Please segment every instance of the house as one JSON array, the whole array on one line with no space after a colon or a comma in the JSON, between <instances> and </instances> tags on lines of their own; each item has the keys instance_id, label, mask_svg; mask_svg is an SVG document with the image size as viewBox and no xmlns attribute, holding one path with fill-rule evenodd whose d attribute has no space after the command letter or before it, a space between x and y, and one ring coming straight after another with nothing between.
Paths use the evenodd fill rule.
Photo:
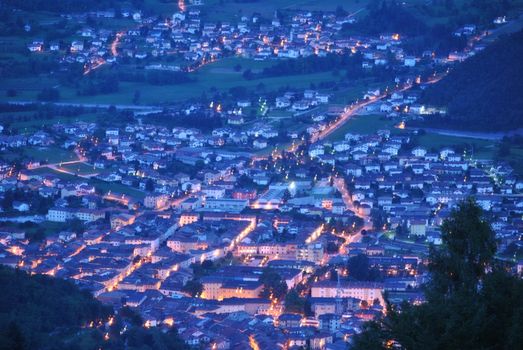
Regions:
<instances>
[{"instance_id":1,"label":"house","mask_svg":"<svg viewBox=\"0 0 523 350\"><path fill-rule=\"evenodd\" d=\"M416 64L416 58L413 56L406 56L404 59L404 66L409 67L414 67Z\"/></svg>"},{"instance_id":2,"label":"house","mask_svg":"<svg viewBox=\"0 0 523 350\"><path fill-rule=\"evenodd\" d=\"M90 209L78 208L65 208L55 207L50 209L49 208L46 218L48 221L55 222L65 222L76 218L82 221L88 222L92 222L101 219L105 219L105 212L103 211Z\"/></svg>"},{"instance_id":3,"label":"house","mask_svg":"<svg viewBox=\"0 0 523 350\"><path fill-rule=\"evenodd\" d=\"M227 123L231 125L240 125L244 124L244 119L242 115L232 115L228 117Z\"/></svg>"},{"instance_id":4,"label":"house","mask_svg":"<svg viewBox=\"0 0 523 350\"><path fill-rule=\"evenodd\" d=\"M280 109L285 108L287 108L291 106L291 100L285 97L277 97L276 100L275 106Z\"/></svg>"},{"instance_id":5,"label":"house","mask_svg":"<svg viewBox=\"0 0 523 350\"><path fill-rule=\"evenodd\" d=\"M410 223L410 235L417 236L426 236L426 221L421 219L417 219L415 220L411 220Z\"/></svg>"},{"instance_id":6,"label":"house","mask_svg":"<svg viewBox=\"0 0 523 350\"><path fill-rule=\"evenodd\" d=\"M427 150L425 148L418 146L413 149L411 153L415 156L418 157L425 157L427 153Z\"/></svg>"},{"instance_id":7,"label":"house","mask_svg":"<svg viewBox=\"0 0 523 350\"><path fill-rule=\"evenodd\" d=\"M14 201L12 204L13 209L14 209L20 212L24 212L29 211L30 206L29 205L28 203L18 201Z\"/></svg>"},{"instance_id":8,"label":"house","mask_svg":"<svg viewBox=\"0 0 523 350\"><path fill-rule=\"evenodd\" d=\"M215 197L206 199L204 207L209 210L239 212L246 208L248 204L248 200L239 199L225 198L216 199Z\"/></svg>"},{"instance_id":9,"label":"house","mask_svg":"<svg viewBox=\"0 0 523 350\"><path fill-rule=\"evenodd\" d=\"M384 285L382 283L374 282L360 282L344 281L339 284L333 281L321 281L313 283L311 290L311 296L314 298L335 298L339 296L343 298L355 298L366 301L370 304L373 304L375 300L380 301L381 305L385 305L382 293L384 289Z\"/></svg>"},{"instance_id":10,"label":"house","mask_svg":"<svg viewBox=\"0 0 523 350\"><path fill-rule=\"evenodd\" d=\"M267 140L264 138L258 138L253 141L253 148L258 149L262 149L267 147L268 145Z\"/></svg>"},{"instance_id":11,"label":"house","mask_svg":"<svg viewBox=\"0 0 523 350\"><path fill-rule=\"evenodd\" d=\"M146 208L155 209L160 209L165 207L168 203L168 196L164 194L154 193L152 194L148 194L144 199L144 205Z\"/></svg>"},{"instance_id":12,"label":"house","mask_svg":"<svg viewBox=\"0 0 523 350\"><path fill-rule=\"evenodd\" d=\"M72 52L76 52L83 51L84 49L84 45L83 41L76 41L76 40L72 42L71 46L71 50Z\"/></svg>"},{"instance_id":13,"label":"house","mask_svg":"<svg viewBox=\"0 0 523 350\"><path fill-rule=\"evenodd\" d=\"M315 144L317 145L312 145L309 149L308 153L311 158L315 158L319 156L324 155L324 147L321 145Z\"/></svg>"},{"instance_id":14,"label":"house","mask_svg":"<svg viewBox=\"0 0 523 350\"><path fill-rule=\"evenodd\" d=\"M316 101L321 104L325 104L329 103L329 101L330 95L325 93L317 93L315 97Z\"/></svg>"},{"instance_id":15,"label":"house","mask_svg":"<svg viewBox=\"0 0 523 350\"><path fill-rule=\"evenodd\" d=\"M301 100L293 103L292 108L295 111L304 111L310 108L310 104L309 100Z\"/></svg>"},{"instance_id":16,"label":"house","mask_svg":"<svg viewBox=\"0 0 523 350\"><path fill-rule=\"evenodd\" d=\"M251 101L247 100L241 100L237 102L237 106L239 107L246 108L251 107Z\"/></svg>"}]
</instances>

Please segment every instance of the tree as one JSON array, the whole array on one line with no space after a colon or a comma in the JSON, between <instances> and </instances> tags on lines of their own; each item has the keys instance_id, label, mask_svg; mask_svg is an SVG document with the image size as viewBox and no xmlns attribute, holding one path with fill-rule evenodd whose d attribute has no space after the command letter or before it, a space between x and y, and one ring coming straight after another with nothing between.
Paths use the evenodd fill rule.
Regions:
<instances>
[{"instance_id":1,"label":"tree","mask_svg":"<svg viewBox=\"0 0 523 350\"><path fill-rule=\"evenodd\" d=\"M386 219L385 215L383 211L379 209L372 209L371 213L371 217L373 225L374 230L382 230L385 223L386 223Z\"/></svg>"},{"instance_id":2,"label":"tree","mask_svg":"<svg viewBox=\"0 0 523 350\"><path fill-rule=\"evenodd\" d=\"M269 298L271 296L275 298L280 299L286 294L287 290L287 284L278 273L274 270L270 268L265 268L262 274L258 280L265 285L259 297Z\"/></svg>"},{"instance_id":3,"label":"tree","mask_svg":"<svg viewBox=\"0 0 523 350\"><path fill-rule=\"evenodd\" d=\"M442 250L432 250L429 267L432 277L431 288L439 293L446 295L461 289L476 289L478 283L490 266L496 250L495 236L489 223L482 218L482 210L471 198L458 205L458 209L453 210L450 216L442 225L442 241L446 249Z\"/></svg>"},{"instance_id":4,"label":"tree","mask_svg":"<svg viewBox=\"0 0 523 350\"><path fill-rule=\"evenodd\" d=\"M7 334L6 338L9 339L9 344L5 344L9 348L13 350L22 350L26 348L25 345L25 339L19 327L14 321L10 322L7 330Z\"/></svg>"},{"instance_id":5,"label":"tree","mask_svg":"<svg viewBox=\"0 0 523 350\"><path fill-rule=\"evenodd\" d=\"M188 281L187 282L182 288L182 291L187 293L194 297L201 294L203 291L203 287L202 283L198 280L193 279Z\"/></svg>"},{"instance_id":6,"label":"tree","mask_svg":"<svg viewBox=\"0 0 523 350\"><path fill-rule=\"evenodd\" d=\"M151 179L147 179L145 186L146 191L153 192L155 187L154 184L153 180Z\"/></svg>"},{"instance_id":7,"label":"tree","mask_svg":"<svg viewBox=\"0 0 523 350\"><path fill-rule=\"evenodd\" d=\"M442 226L443 248L431 250L429 269L432 281L426 285L426 302L419 305L411 305L405 302L400 305L387 304L387 315L375 321L366 324L362 333L355 337L354 349L385 349L389 348L438 350L443 349L511 349L521 348L523 337L523 281L507 273L505 268L494 261L495 248L494 233L482 216L482 211L473 200L469 199L458 206Z\"/></svg>"},{"instance_id":8,"label":"tree","mask_svg":"<svg viewBox=\"0 0 523 350\"><path fill-rule=\"evenodd\" d=\"M519 78L523 73L522 65L514 65L513 62L519 62L523 56L523 30L508 36L502 37L484 50L462 63L439 82L428 87L423 93L420 102L425 104L446 107L447 113L424 123L426 125L449 128L449 127L489 131L517 129L523 127L523 119L521 98L518 92L523 91L523 80ZM499 118L500 114L504 118Z\"/></svg>"},{"instance_id":9,"label":"tree","mask_svg":"<svg viewBox=\"0 0 523 350\"><path fill-rule=\"evenodd\" d=\"M285 297L285 312L305 314L306 299L305 298L301 298L297 291L293 289L289 291Z\"/></svg>"},{"instance_id":10,"label":"tree","mask_svg":"<svg viewBox=\"0 0 523 350\"><path fill-rule=\"evenodd\" d=\"M140 100L141 96L141 94L140 90L135 90L132 102L134 103L132 104L138 104Z\"/></svg>"},{"instance_id":11,"label":"tree","mask_svg":"<svg viewBox=\"0 0 523 350\"><path fill-rule=\"evenodd\" d=\"M79 219L77 218L75 218L71 220L70 219L69 224L70 230L76 233L80 234L84 232L85 230L85 226L83 222Z\"/></svg>"},{"instance_id":12,"label":"tree","mask_svg":"<svg viewBox=\"0 0 523 350\"><path fill-rule=\"evenodd\" d=\"M58 89L54 88L45 88L37 95L38 100L42 101L51 102L58 101L60 98L60 93Z\"/></svg>"},{"instance_id":13,"label":"tree","mask_svg":"<svg viewBox=\"0 0 523 350\"><path fill-rule=\"evenodd\" d=\"M355 256L348 259L347 265L349 277L355 279L359 281L366 281L377 280L379 277L379 273L377 270L371 269L369 265L369 261L367 256L363 254L359 254Z\"/></svg>"}]
</instances>

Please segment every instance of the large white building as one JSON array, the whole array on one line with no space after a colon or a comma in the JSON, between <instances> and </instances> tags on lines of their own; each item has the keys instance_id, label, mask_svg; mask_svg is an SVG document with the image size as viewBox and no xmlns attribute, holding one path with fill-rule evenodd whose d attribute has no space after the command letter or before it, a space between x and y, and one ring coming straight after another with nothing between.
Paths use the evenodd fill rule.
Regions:
<instances>
[{"instance_id":1,"label":"large white building","mask_svg":"<svg viewBox=\"0 0 523 350\"><path fill-rule=\"evenodd\" d=\"M246 200L226 198L217 199L211 198L207 198L205 202L205 208L210 210L225 211L239 212L243 210L248 205L248 201Z\"/></svg>"},{"instance_id":2,"label":"large white building","mask_svg":"<svg viewBox=\"0 0 523 350\"><path fill-rule=\"evenodd\" d=\"M95 210L82 208L78 209L66 208L51 208L48 212L46 217L48 221L55 222L65 222L76 218L82 221L90 222L105 218L105 212L99 210Z\"/></svg>"},{"instance_id":3,"label":"large white building","mask_svg":"<svg viewBox=\"0 0 523 350\"><path fill-rule=\"evenodd\" d=\"M347 298L354 298L367 301L371 305L377 298L383 306L384 302L382 294L384 287L382 283L372 282L341 282L339 286L338 286L337 282L331 281L321 281L313 284L311 291L311 296L314 298L334 298L338 297Z\"/></svg>"}]
</instances>

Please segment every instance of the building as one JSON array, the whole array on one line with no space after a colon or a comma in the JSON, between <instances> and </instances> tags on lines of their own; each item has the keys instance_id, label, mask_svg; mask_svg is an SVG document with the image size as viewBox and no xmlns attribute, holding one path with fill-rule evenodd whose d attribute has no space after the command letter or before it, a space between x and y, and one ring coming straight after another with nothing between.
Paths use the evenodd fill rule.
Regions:
<instances>
[{"instance_id":1,"label":"building","mask_svg":"<svg viewBox=\"0 0 523 350\"><path fill-rule=\"evenodd\" d=\"M311 292L311 296L314 298L334 298L338 297L345 298L356 298L371 304L377 299L384 306L384 302L382 294L384 287L382 283L372 282L342 282L338 287L338 283L333 281L320 281L312 285Z\"/></svg>"},{"instance_id":2,"label":"building","mask_svg":"<svg viewBox=\"0 0 523 350\"><path fill-rule=\"evenodd\" d=\"M68 208L51 208L48 212L46 217L48 221L55 222L65 222L76 218L82 221L88 222L92 222L101 219L105 219L105 212L100 210L87 209L83 208L76 209Z\"/></svg>"},{"instance_id":3,"label":"building","mask_svg":"<svg viewBox=\"0 0 523 350\"><path fill-rule=\"evenodd\" d=\"M147 208L153 209L157 209L164 208L168 203L168 196L164 194L149 194L151 195L147 195L144 199L144 206Z\"/></svg>"},{"instance_id":4,"label":"building","mask_svg":"<svg viewBox=\"0 0 523 350\"><path fill-rule=\"evenodd\" d=\"M263 288L263 283L256 281L247 281L225 280L220 277L213 276L209 276L201 279L203 290L200 298L206 299L221 300L231 298L258 298Z\"/></svg>"},{"instance_id":5,"label":"building","mask_svg":"<svg viewBox=\"0 0 523 350\"><path fill-rule=\"evenodd\" d=\"M218 199L212 198L208 198L205 202L204 208L209 210L222 211L240 212L247 207L249 201L241 199L224 198Z\"/></svg>"}]
</instances>

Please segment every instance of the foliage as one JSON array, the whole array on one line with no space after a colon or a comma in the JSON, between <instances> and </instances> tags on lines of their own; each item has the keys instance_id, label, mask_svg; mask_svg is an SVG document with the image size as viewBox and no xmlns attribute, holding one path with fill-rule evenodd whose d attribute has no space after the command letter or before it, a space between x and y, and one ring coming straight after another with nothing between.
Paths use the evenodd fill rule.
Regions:
<instances>
[{"instance_id":1,"label":"foliage","mask_svg":"<svg viewBox=\"0 0 523 350\"><path fill-rule=\"evenodd\" d=\"M182 291L187 293L194 297L200 295L203 291L203 287L202 283L197 280L192 279L194 280L190 280L183 286Z\"/></svg>"},{"instance_id":2,"label":"foliage","mask_svg":"<svg viewBox=\"0 0 523 350\"><path fill-rule=\"evenodd\" d=\"M2 286L2 301L0 305L0 350L19 350L40 349L63 350L86 350L103 348L109 350L125 349L134 350L150 350L154 349L169 350L187 349L174 328L164 333L158 329L146 329L142 327L143 322L139 316L128 308L124 308L115 316L113 324L109 326L104 324L114 312L111 307L104 306L92 297L89 292L80 290L71 282L42 275L30 276L22 271L0 266L0 282ZM95 328L87 327L92 321ZM107 333L110 339L103 339Z\"/></svg>"},{"instance_id":3,"label":"foliage","mask_svg":"<svg viewBox=\"0 0 523 350\"><path fill-rule=\"evenodd\" d=\"M2 303L0 303L0 331L0 344L5 344L14 341L25 344L23 348L38 348L44 344L60 341L49 336L51 332L63 329L64 334L70 328L77 328L93 320L103 319L109 317L111 311L92 298L88 292L82 292L69 282L40 275L30 277L24 272L0 266L0 283L2 287Z\"/></svg>"},{"instance_id":4,"label":"foliage","mask_svg":"<svg viewBox=\"0 0 523 350\"><path fill-rule=\"evenodd\" d=\"M520 92L523 91L523 66L517 63L523 61L523 30L522 31L500 39L475 56L458 65L443 79L426 90L420 101L422 103L439 106L447 107L447 115L440 118L433 118L429 123L437 126L454 127L489 131L498 130L511 130L523 127L523 100L520 96Z\"/></svg>"},{"instance_id":5,"label":"foliage","mask_svg":"<svg viewBox=\"0 0 523 350\"><path fill-rule=\"evenodd\" d=\"M249 73L243 73L246 75L246 79L251 79L263 77L275 77L287 75L298 75L316 73L334 70L335 69L346 69L351 71L354 77L363 75L361 66L362 58L361 54L354 55L346 53L342 55L334 54L329 54L323 58L315 55L301 58L294 59L282 60L276 64L266 68L259 74Z\"/></svg>"},{"instance_id":6,"label":"foliage","mask_svg":"<svg viewBox=\"0 0 523 350\"><path fill-rule=\"evenodd\" d=\"M274 298L281 299L287 292L287 284L277 272L273 269L269 268L265 268L259 280L261 282L265 285L260 295L261 297L268 298L272 295Z\"/></svg>"},{"instance_id":7,"label":"foliage","mask_svg":"<svg viewBox=\"0 0 523 350\"><path fill-rule=\"evenodd\" d=\"M77 93L81 96L90 96L102 94L108 94L116 92L119 90L119 82L115 74L109 75L100 75L89 77L80 81Z\"/></svg>"},{"instance_id":8,"label":"foliage","mask_svg":"<svg viewBox=\"0 0 523 350\"><path fill-rule=\"evenodd\" d=\"M187 83L193 81L186 72L181 72L158 71L148 71L146 78L147 82L152 85L171 85Z\"/></svg>"},{"instance_id":9,"label":"foliage","mask_svg":"<svg viewBox=\"0 0 523 350\"><path fill-rule=\"evenodd\" d=\"M306 314L306 315L311 313L311 306L309 301L305 298L300 297L299 293L295 289L291 289L285 297L285 312L292 313Z\"/></svg>"},{"instance_id":10,"label":"foliage","mask_svg":"<svg viewBox=\"0 0 523 350\"><path fill-rule=\"evenodd\" d=\"M451 51L456 50L460 50L464 47L466 43L464 39L452 35L452 31L455 23L438 24L431 26L423 21L415 12L413 8L405 6L405 3L393 0L377 0L369 3L367 8L368 14L360 21L355 24L346 24L343 28L345 32L349 34L354 31L370 35L378 35L384 33L398 33L402 35L402 42L406 51L412 53L419 53L430 48L440 54L446 54ZM433 14L428 17L435 17Z\"/></svg>"},{"instance_id":11,"label":"foliage","mask_svg":"<svg viewBox=\"0 0 523 350\"><path fill-rule=\"evenodd\" d=\"M359 281L374 281L380 278L379 271L370 268L369 263L368 257L364 254L359 254L348 259L347 265L349 277Z\"/></svg>"},{"instance_id":12,"label":"foliage","mask_svg":"<svg viewBox=\"0 0 523 350\"><path fill-rule=\"evenodd\" d=\"M369 3L368 9L369 13L366 17L355 25L355 29L365 33L375 35L386 32L395 33L400 33L405 35L414 36L422 34L427 30L426 24L416 17L403 6L399 3L395 1L390 1L374 1Z\"/></svg>"},{"instance_id":13,"label":"foliage","mask_svg":"<svg viewBox=\"0 0 523 350\"><path fill-rule=\"evenodd\" d=\"M523 296L523 281L508 274L504 268L493 261L495 251L494 234L488 223L483 220L481 210L472 200L467 200L454 211L442 227L443 249L431 251L429 270L432 278L425 293L427 301L420 305L411 305L405 302L399 306L388 305L387 315L366 325L363 332L355 337L354 349L384 349L393 347L400 349L512 349L521 348L523 331L523 306L520 301Z\"/></svg>"},{"instance_id":14,"label":"foliage","mask_svg":"<svg viewBox=\"0 0 523 350\"><path fill-rule=\"evenodd\" d=\"M60 93L58 89L54 88L43 88L37 97L39 101L52 102L58 101L60 98Z\"/></svg>"},{"instance_id":15,"label":"foliage","mask_svg":"<svg viewBox=\"0 0 523 350\"><path fill-rule=\"evenodd\" d=\"M222 121L218 114L211 114L202 112L189 115L181 114L175 115L164 113L153 114L148 116L150 122L168 127L181 126L191 128L197 128L203 131L211 131L222 126Z\"/></svg>"}]
</instances>

